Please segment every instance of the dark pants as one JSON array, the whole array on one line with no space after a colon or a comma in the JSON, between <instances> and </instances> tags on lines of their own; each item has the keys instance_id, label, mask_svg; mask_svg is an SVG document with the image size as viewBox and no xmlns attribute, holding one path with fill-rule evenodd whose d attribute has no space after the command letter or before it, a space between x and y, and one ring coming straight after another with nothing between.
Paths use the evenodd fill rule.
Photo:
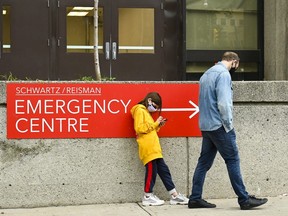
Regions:
<instances>
[{"instance_id":1,"label":"dark pants","mask_svg":"<svg viewBox=\"0 0 288 216\"><path fill-rule=\"evenodd\" d=\"M217 151L218 151L224 160L228 171L230 181L233 188L238 197L238 203L240 204L244 202L248 199L248 194L246 191L242 178L240 170L240 161L238 152L238 148L236 142L236 135L234 129L226 133L224 126L214 131L202 131L202 135L203 137L201 153L194 174L192 182L193 186L192 189L192 193L190 197L190 200L202 199L202 194L205 177L207 172L211 167L215 158Z\"/></svg>"},{"instance_id":2,"label":"dark pants","mask_svg":"<svg viewBox=\"0 0 288 216\"><path fill-rule=\"evenodd\" d=\"M171 174L170 171L163 158L158 158L160 159L156 159L149 162L145 165L146 171L145 177L145 181L144 192L147 193L151 193L153 192L153 188L155 184L156 180L157 174L159 175L167 191L169 191L175 188L175 186L172 180Z\"/></svg>"}]
</instances>

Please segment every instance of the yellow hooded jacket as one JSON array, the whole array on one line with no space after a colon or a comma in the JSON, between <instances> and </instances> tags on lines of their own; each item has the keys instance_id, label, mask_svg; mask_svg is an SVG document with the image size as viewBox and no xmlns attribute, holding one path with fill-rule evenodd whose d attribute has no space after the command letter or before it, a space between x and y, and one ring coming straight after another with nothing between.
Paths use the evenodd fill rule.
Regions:
<instances>
[{"instance_id":1,"label":"yellow hooded jacket","mask_svg":"<svg viewBox=\"0 0 288 216\"><path fill-rule=\"evenodd\" d=\"M159 123L153 119L151 115L145 106L141 104L136 104L138 105L133 106L131 110L131 113L134 120L134 128L136 132L139 152L139 157L143 164L145 165L149 162L155 159L159 158L163 158L162 151L157 132L159 131L160 127L159 128Z\"/></svg>"}]
</instances>

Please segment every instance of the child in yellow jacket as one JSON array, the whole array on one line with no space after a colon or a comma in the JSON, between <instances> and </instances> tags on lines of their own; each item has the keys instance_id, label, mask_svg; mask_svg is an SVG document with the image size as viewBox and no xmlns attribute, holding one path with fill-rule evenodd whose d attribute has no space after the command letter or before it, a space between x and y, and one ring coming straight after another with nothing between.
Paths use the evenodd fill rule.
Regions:
<instances>
[{"instance_id":1,"label":"child in yellow jacket","mask_svg":"<svg viewBox=\"0 0 288 216\"><path fill-rule=\"evenodd\" d=\"M157 132L159 131L161 127L165 125L166 119L160 116L162 105L162 100L160 95L156 92L151 92L146 95L146 97L136 105L132 107L131 112L132 116L134 120L134 128L136 132L137 136L137 141L139 149L139 157L146 169L145 177L144 196L142 199L142 203L144 206L151 205L163 205L165 200L160 200L157 196L153 194L153 188L155 184L157 174L159 175L165 187L171 196L170 204L188 204L188 199L184 196L176 191L174 183L173 183L170 171L163 158L162 151ZM159 116L155 122L150 113L159 111Z\"/></svg>"}]
</instances>

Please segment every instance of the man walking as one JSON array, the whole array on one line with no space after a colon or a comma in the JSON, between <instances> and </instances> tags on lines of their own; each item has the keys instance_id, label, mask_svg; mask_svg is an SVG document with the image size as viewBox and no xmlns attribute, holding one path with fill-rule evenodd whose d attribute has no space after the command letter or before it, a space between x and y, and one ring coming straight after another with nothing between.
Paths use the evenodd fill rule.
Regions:
<instances>
[{"instance_id":1,"label":"man walking","mask_svg":"<svg viewBox=\"0 0 288 216\"><path fill-rule=\"evenodd\" d=\"M222 60L206 71L200 79L200 85L199 106L200 114L199 121L203 139L201 153L194 174L192 184L192 192L189 198L188 208L214 208L217 206L202 199L202 194L205 177L207 172L211 167L218 151L224 160L226 164L230 180L234 191L238 197L238 202L242 210L247 210L264 204L268 201L266 198L262 199L257 198L248 194L245 188L242 178L240 168L240 162L236 140L236 136L233 125L233 93L232 82L230 73L233 73L238 68L240 59L236 53L232 52L225 52L222 57Z\"/></svg>"}]
</instances>

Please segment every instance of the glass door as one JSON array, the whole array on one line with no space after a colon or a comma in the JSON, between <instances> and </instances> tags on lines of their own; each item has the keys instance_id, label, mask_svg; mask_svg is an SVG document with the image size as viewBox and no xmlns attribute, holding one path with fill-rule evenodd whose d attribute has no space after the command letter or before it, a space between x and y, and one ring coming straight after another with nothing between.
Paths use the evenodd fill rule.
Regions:
<instances>
[{"instance_id":1,"label":"glass door","mask_svg":"<svg viewBox=\"0 0 288 216\"><path fill-rule=\"evenodd\" d=\"M89 0L75 0L73 1L61 1L59 7L59 28L58 41L59 47L58 51L59 59L58 70L57 75L59 80L76 80L85 77L90 77L95 78L94 59L94 8L93 1ZM98 18L98 44L100 63L100 67L103 78L109 76L109 63L103 61L104 57L104 49L103 42L109 35L110 30L109 23L110 15L110 1L103 1L99 3Z\"/></svg>"},{"instance_id":2,"label":"glass door","mask_svg":"<svg viewBox=\"0 0 288 216\"><path fill-rule=\"evenodd\" d=\"M98 21L98 30L100 67L102 78L106 79L125 80L162 80L163 75L162 64L161 60L163 53L161 46L161 36L163 35L161 25L163 26L160 5L161 0L116 0L109 0L99 2ZM90 0L76 0L72 1L60 2L59 13L59 64L58 77L60 80L75 79L79 79L84 76L88 76L95 77L94 61L93 56L94 35L93 4ZM158 29L156 33L155 29Z\"/></svg>"},{"instance_id":3,"label":"glass door","mask_svg":"<svg viewBox=\"0 0 288 216\"><path fill-rule=\"evenodd\" d=\"M110 43L111 51L111 76L118 80L119 78L122 80L164 80L163 59L163 29L164 24L163 19L163 12L161 8L161 1L157 0L147 0L143 1L127 0L118 0L112 4L112 20L111 39Z\"/></svg>"}]
</instances>

